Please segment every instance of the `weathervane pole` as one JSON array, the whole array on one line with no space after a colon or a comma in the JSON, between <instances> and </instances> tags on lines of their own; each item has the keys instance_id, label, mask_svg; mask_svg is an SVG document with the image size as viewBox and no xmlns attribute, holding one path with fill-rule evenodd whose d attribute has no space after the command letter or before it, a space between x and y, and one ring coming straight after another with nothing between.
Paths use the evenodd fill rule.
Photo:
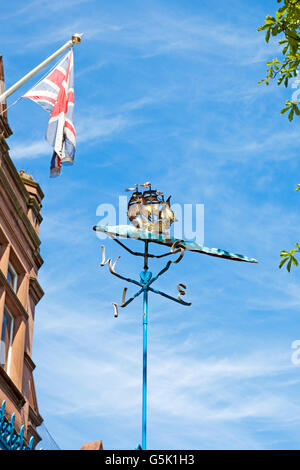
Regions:
<instances>
[{"instance_id":1,"label":"weathervane pole","mask_svg":"<svg viewBox=\"0 0 300 470\"><path fill-rule=\"evenodd\" d=\"M144 289L143 298L143 385L142 408L142 450L146 450L146 439L147 417L147 335L148 313L148 286ZM148 241L145 241L144 269L143 275L140 280L147 279L148 269Z\"/></svg>"},{"instance_id":2,"label":"weathervane pole","mask_svg":"<svg viewBox=\"0 0 300 470\"><path fill-rule=\"evenodd\" d=\"M144 291L143 306L143 398L142 411L143 409L142 418L142 450L146 450L146 433L147 411L147 332L148 310L148 291L147 287Z\"/></svg>"},{"instance_id":3,"label":"weathervane pole","mask_svg":"<svg viewBox=\"0 0 300 470\"><path fill-rule=\"evenodd\" d=\"M75 44L80 44L81 40L82 34L76 33L72 35L72 39L68 41L61 47L55 52L41 63L33 69L27 74L8 89L0 95L0 103L4 101L9 96L13 93L43 68L51 62L59 55L66 50L71 47Z\"/></svg>"}]
</instances>

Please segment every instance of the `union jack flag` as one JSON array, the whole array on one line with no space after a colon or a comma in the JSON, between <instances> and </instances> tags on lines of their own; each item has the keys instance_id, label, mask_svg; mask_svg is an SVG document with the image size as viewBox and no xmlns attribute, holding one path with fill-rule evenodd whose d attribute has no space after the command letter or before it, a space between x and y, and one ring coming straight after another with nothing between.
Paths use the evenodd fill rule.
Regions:
<instances>
[{"instance_id":1,"label":"union jack flag","mask_svg":"<svg viewBox=\"0 0 300 470\"><path fill-rule=\"evenodd\" d=\"M58 176L61 172L61 165L73 165L76 145L76 136L73 121L74 99L74 79L73 50L71 49L51 72L42 80L26 93L23 97L30 99L38 104L42 107L50 114L50 118L46 135L46 139L54 149L50 167L50 177Z\"/></svg>"}]
</instances>

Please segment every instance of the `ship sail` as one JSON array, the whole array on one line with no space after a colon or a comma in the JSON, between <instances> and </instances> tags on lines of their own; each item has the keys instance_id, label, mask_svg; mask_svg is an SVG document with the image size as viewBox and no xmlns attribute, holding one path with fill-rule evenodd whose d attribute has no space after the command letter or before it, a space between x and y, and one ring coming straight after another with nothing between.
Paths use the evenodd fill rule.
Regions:
<instances>
[{"instance_id":1,"label":"ship sail","mask_svg":"<svg viewBox=\"0 0 300 470\"><path fill-rule=\"evenodd\" d=\"M136 218L139 213L139 204L137 203L135 203L130 206L129 205L128 212L128 217L130 221L131 221Z\"/></svg>"},{"instance_id":2,"label":"ship sail","mask_svg":"<svg viewBox=\"0 0 300 470\"><path fill-rule=\"evenodd\" d=\"M167 201L162 203L162 208L160 212L160 217L163 221L169 219L170 221L170 223L172 223L176 221L174 213L171 209L170 205L170 201L171 195L167 200Z\"/></svg>"},{"instance_id":3,"label":"ship sail","mask_svg":"<svg viewBox=\"0 0 300 470\"><path fill-rule=\"evenodd\" d=\"M133 193L128 204L128 217L131 223L136 227L145 230L153 232L166 234L169 230L172 223L176 221L174 214L170 206L170 201L171 195L165 202L163 193L150 188L144 191L143 193L137 190Z\"/></svg>"}]
</instances>

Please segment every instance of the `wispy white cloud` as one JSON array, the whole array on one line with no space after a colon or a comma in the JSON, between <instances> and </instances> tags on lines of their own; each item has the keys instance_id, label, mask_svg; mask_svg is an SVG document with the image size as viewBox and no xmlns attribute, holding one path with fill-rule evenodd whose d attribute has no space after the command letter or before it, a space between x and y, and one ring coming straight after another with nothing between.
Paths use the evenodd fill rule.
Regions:
<instances>
[{"instance_id":1,"label":"wispy white cloud","mask_svg":"<svg viewBox=\"0 0 300 470\"><path fill-rule=\"evenodd\" d=\"M43 156L51 154L51 148L49 144L45 141L40 141L32 143L31 141L27 143L23 141L22 143L14 143L11 147L10 151L12 158L16 160L23 159L32 159L39 158Z\"/></svg>"},{"instance_id":2,"label":"wispy white cloud","mask_svg":"<svg viewBox=\"0 0 300 470\"><path fill-rule=\"evenodd\" d=\"M263 61L275 52L278 52L278 47L275 43L268 47L265 43L263 35L254 33L245 27L238 27L226 22L213 21L202 15L188 15L184 12L176 9L171 10L160 8L154 10L137 12L138 19L125 19L121 22L108 25L107 22L88 29L88 38L94 41L117 42L140 50L144 58L149 58L157 55L194 53L201 54L201 61L205 60L210 55L226 57L229 62L238 60L244 65Z\"/></svg>"},{"instance_id":3,"label":"wispy white cloud","mask_svg":"<svg viewBox=\"0 0 300 470\"><path fill-rule=\"evenodd\" d=\"M132 127L137 126L144 122L144 119L131 117L131 113L142 109L146 106L164 100L169 94L169 90L167 93L163 92L154 92L153 95L146 96L114 106L112 106L105 110L93 109L95 107L90 107L86 109L87 113L83 116L79 115L76 125L77 141L78 144L88 143L93 146L100 141L104 141L114 138L114 136ZM22 141L22 143L14 142L11 146L10 151L12 158L17 160L22 159L31 159L38 158L51 154L51 149L47 141L27 142Z\"/></svg>"},{"instance_id":4,"label":"wispy white cloud","mask_svg":"<svg viewBox=\"0 0 300 470\"><path fill-rule=\"evenodd\" d=\"M106 65L106 62L102 61L99 62L90 66L86 66L80 70L79 71L75 70L75 79L77 79L77 78L87 74L91 74L91 73L96 71L100 69Z\"/></svg>"},{"instance_id":5,"label":"wispy white cloud","mask_svg":"<svg viewBox=\"0 0 300 470\"><path fill-rule=\"evenodd\" d=\"M119 115L111 118L100 118L98 119L94 117L85 118L79 121L78 126L78 142L81 143L86 142L90 142L94 144L98 139L103 140L116 134L122 131L127 128L139 123L133 119L128 119L121 115Z\"/></svg>"},{"instance_id":6,"label":"wispy white cloud","mask_svg":"<svg viewBox=\"0 0 300 470\"><path fill-rule=\"evenodd\" d=\"M77 141L79 144L88 143L95 145L99 140L103 141L111 138L115 135L130 127L138 124L139 122L120 115L115 117L98 119L94 117L86 117L79 121L77 128ZM33 143L29 142L27 143L23 141L22 143L15 143L11 146L10 153L12 158L16 160L27 159L33 159L51 155L51 148L47 141L40 141Z\"/></svg>"},{"instance_id":7,"label":"wispy white cloud","mask_svg":"<svg viewBox=\"0 0 300 470\"><path fill-rule=\"evenodd\" d=\"M22 22L35 21L46 14L56 13L64 9L67 9L74 6L93 2L95 0L62 0L58 2L50 2L46 0L34 0L19 8L14 7L13 11L10 12L3 16L2 20L15 20L19 17L21 17Z\"/></svg>"}]
</instances>

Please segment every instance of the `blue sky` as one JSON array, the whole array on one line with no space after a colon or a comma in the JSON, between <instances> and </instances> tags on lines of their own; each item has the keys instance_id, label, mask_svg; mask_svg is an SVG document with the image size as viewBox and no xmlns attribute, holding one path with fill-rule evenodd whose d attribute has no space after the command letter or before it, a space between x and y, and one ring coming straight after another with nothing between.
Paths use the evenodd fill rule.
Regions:
<instances>
[{"instance_id":1,"label":"blue sky","mask_svg":"<svg viewBox=\"0 0 300 470\"><path fill-rule=\"evenodd\" d=\"M188 287L186 299L193 302L192 307L183 307L156 296L150 298L149 329L149 372L148 447L154 449L298 449L300 437L300 407L299 403L300 367L291 362L291 343L300 338L299 323L300 308L299 269L289 273L278 269L280 249L289 249L298 240L299 196L294 190L299 178L300 120L289 121L279 113L285 101L291 98L293 88L256 85L265 73L265 61L279 54L275 41L265 46L263 33L256 32L266 14L276 10L276 0L233 0L225 5L221 0L200 1L131 1L55 0L51 2L39 0L27 3L15 1L3 7L0 21L7 87L12 84L60 46L75 32L84 32L84 41L74 49L75 77L75 125L78 133L75 166L65 169L61 178L49 179L50 148L44 140L49 115L33 103L22 100L9 110L9 122L14 132L8 141L16 168L32 173L45 193L41 231L43 265L39 278L46 294L36 309L33 359L36 363L35 378L40 412L49 431L62 449L79 449L84 442L102 439L105 449L133 449L141 439L141 301L135 301L115 319L111 302L120 302L123 283L108 273L107 266L100 268L100 243L91 228L97 223L96 208L103 203L117 204L123 189L137 182L152 181L154 186L173 196L173 202L205 205L205 244L258 258L259 265L240 263L189 253L157 285L175 294L177 282L185 282ZM142 265L108 240L104 242L109 256L121 255L118 265L119 272L137 275ZM36 82L33 78L29 85L9 98L9 104ZM150 267L155 272L163 265L155 261ZM138 242L130 241L130 246L137 249Z\"/></svg>"}]
</instances>

